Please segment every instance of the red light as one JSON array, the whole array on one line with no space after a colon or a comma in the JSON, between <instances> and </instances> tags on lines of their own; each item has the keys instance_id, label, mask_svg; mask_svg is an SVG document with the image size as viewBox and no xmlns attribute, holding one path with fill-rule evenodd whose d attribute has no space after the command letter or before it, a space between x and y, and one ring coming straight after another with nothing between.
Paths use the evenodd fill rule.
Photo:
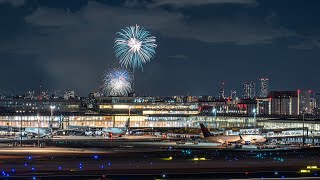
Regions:
<instances>
[{"instance_id":1,"label":"red light","mask_svg":"<svg viewBox=\"0 0 320 180\"><path fill-rule=\"evenodd\" d=\"M298 93L300 93L300 89L298 89Z\"/></svg>"}]
</instances>

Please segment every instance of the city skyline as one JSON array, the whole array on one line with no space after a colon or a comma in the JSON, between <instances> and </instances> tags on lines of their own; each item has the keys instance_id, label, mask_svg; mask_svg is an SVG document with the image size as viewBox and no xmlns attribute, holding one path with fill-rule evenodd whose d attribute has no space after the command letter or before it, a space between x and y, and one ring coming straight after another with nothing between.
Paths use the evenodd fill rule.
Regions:
<instances>
[{"instance_id":1,"label":"city skyline","mask_svg":"<svg viewBox=\"0 0 320 180\"><path fill-rule=\"evenodd\" d=\"M104 1L84 0L70 3L64 2L17 0L6 1L0 1L1 28L0 40L2 44L0 50L0 57L3 63L0 69L0 75L3 76L1 90L12 90L20 93L39 89L40 84L48 90L61 89L75 89L82 97L93 91L101 90L102 78L105 69L117 67L119 63L114 54L113 49L116 32L125 27L139 24L152 32L157 38L157 54L153 60L144 66L144 71L135 73L135 90L142 95L168 95L181 94L204 95L216 95L220 88L221 79L226 83L227 97L230 89L238 91L238 95L242 94L241 84L246 81L256 81L262 77L268 77L271 81L270 90L291 90L304 89L319 92L320 86L316 81L317 70L313 68L319 67L319 33L320 25L316 18L319 13L316 8L318 1L312 4L295 1L284 1L230 0L186 2L173 1Z\"/></svg>"}]
</instances>

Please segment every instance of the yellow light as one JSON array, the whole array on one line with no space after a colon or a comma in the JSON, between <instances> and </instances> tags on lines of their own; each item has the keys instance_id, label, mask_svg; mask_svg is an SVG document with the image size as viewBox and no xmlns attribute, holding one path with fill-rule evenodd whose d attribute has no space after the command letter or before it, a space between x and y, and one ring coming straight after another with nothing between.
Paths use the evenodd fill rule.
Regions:
<instances>
[{"instance_id":1,"label":"yellow light","mask_svg":"<svg viewBox=\"0 0 320 180\"><path fill-rule=\"evenodd\" d=\"M113 105L113 109L129 109L129 105Z\"/></svg>"},{"instance_id":2,"label":"yellow light","mask_svg":"<svg viewBox=\"0 0 320 180\"><path fill-rule=\"evenodd\" d=\"M317 169L319 167L315 166L307 166L307 169Z\"/></svg>"},{"instance_id":3,"label":"yellow light","mask_svg":"<svg viewBox=\"0 0 320 180\"><path fill-rule=\"evenodd\" d=\"M200 159L198 158L193 158L193 160L198 161Z\"/></svg>"},{"instance_id":4,"label":"yellow light","mask_svg":"<svg viewBox=\"0 0 320 180\"><path fill-rule=\"evenodd\" d=\"M171 160L174 158L170 157L167 157L169 158L162 158L162 160L168 160L166 161Z\"/></svg>"},{"instance_id":5,"label":"yellow light","mask_svg":"<svg viewBox=\"0 0 320 180\"><path fill-rule=\"evenodd\" d=\"M299 171L302 173L310 173L310 170L306 170L304 169Z\"/></svg>"},{"instance_id":6,"label":"yellow light","mask_svg":"<svg viewBox=\"0 0 320 180\"><path fill-rule=\"evenodd\" d=\"M111 109L113 107L110 105L100 105L99 108L102 109Z\"/></svg>"},{"instance_id":7,"label":"yellow light","mask_svg":"<svg viewBox=\"0 0 320 180\"><path fill-rule=\"evenodd\" d=\"M206 160L206 158L200 158L200 160Z\"/></svg>"}]
</instances>

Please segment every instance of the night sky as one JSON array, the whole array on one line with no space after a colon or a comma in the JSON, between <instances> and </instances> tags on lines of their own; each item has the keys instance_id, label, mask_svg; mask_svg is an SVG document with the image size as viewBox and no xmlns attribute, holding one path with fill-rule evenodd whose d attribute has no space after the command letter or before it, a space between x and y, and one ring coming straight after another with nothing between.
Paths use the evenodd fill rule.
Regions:
<instances>
[{"instance_id":1,"label":"night sky","mask_svg":"<svg viewBox=\"0 0 320 180\"><path fill-rule=\"evenodd\" d=\"M143 72L137 70L135 78L135 87L138 95L210 95L217 96L221 82L225 82L226 95L230 94L230 89L236 89L241 96L242 81L253 81L257 82L260 77L269 77L271 90L282 90L311 89L315 91L320 91L319 69L320 65L320 1L284 0L267 0L263 1L253 0L156 0L144 1L134 0L130 1L80 0L0 0L0 59L1 91L11 90L18 93L22 93L31 90L38 90L40 85L49 90L62 89L75 89L78 94L84 96L93 91L99 90L103 73L106 69L119 66L113 49L116 32L125 27L137 24L146 28L157 38L157 53L155 58L144 66Z\"/></svg>"}]
</instances>

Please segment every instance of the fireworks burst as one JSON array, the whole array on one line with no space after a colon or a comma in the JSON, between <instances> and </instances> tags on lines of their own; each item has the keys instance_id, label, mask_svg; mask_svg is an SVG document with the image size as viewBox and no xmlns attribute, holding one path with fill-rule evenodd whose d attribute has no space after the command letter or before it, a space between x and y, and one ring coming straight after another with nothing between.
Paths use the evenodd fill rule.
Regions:
<instances>
[{"instance_id":1,"label":"fireworks burst","mask_svg":"<svg viewBox=\"0 0 320 180\"><path fill-rule=\"evenodd\" d=\"M132 92L131 81L131 76L129 72L127 70L118 68L120 69L113 69L104 74L103 81L104 81L103 86L104 91L107 95L112 96L123 96L127 95L131 90Z\"/></svg>"},{"instance_id":2,"label":"fireworks burst","mask_svg":"<svg viewBox=\"0 0 320 180\"><path fill-rule=\"evenodd\" d=\"M157 45L155 44L156 40L155 36L151 36L150 32L145 30L145 29L137 25L135 26L127 27L116 34L121 36L115 39L115 47L114 45L116 57L120 60L120 65L126 68L130 67L134 69L138 68L142 68L143 64L150 61L154 57L155 53L155 49Z\"/></svg>"}]
</instances>

